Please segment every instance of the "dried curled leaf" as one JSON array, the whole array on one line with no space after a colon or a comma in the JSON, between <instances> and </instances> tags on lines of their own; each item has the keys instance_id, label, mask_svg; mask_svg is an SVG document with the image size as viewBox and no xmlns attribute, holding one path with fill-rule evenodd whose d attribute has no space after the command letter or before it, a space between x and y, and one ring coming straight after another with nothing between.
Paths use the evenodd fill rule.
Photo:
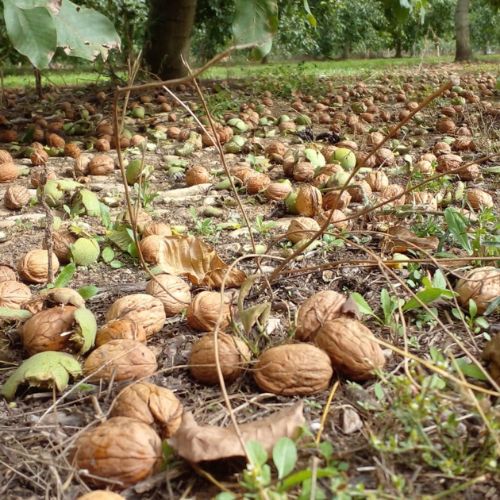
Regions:
<instances>
[{"instance_id":1,"label":"dried curled leaf","mask_svg":"<svg viewBox=\"0 0 500 500\"><path fill-rule=\"evenodd\" d=\"M48 351L36 354L23 362L9 378L2 387L1 392L4 397L8 400L12 400L20 384L25 383L31 386L38 387L56 388L59 391L64 390L68 384L70 375L75 378L80 375L82 371L79 362L71 355L65 353Z\"/></svg>"},{"instance_id":2,"label":"dried curled leaf","mask_svg":"<svg viewBox=\"0 0 500 500\"><path fill-rule=\"evenodd\" d=\"M489 370L492 378L500 385L500 334L498 334L490 340L486 346L482 354L482 359L488 363Z\"/></svg>"},{"instance_id":3,"label":"dried curled leaf","mask_svg":"<svg viewBox=\"0 0 500 500\"><path fill-rule=\"evenodd\" d=\"M244 457L245 453L233 427L222 428L209 425L197 425L191 412L186 412L183 417L182 423L175 435L171 438L170 443L180 456L190 462L197 462L218 460L233 457ZM292 406L260 420L238 426L244 442L253 441L258 441L267 452L271 452L276 442L283 437L295 437L299 429L306 422L303 413L303 403L299 402Z\"/></svg>"},{"instance_id":4,"label":"dried curled leaf","mask_svg":"<svg viewBox=\"0 0 500 500\"><path fill-rule=\"evenodd\" d=\"M218 288L220 287L225 276L228 271L228 265L222 261L214 249L209 246L202 241L193 236L179 238L177 237L164 237L158 247L158 251L156 262L164 273L176 275L184 275L190 280L192 284ZM242 271L233 268L226 279L225 286L227 288L240 286L246 277Z\"/></svg>"}]
</instances>

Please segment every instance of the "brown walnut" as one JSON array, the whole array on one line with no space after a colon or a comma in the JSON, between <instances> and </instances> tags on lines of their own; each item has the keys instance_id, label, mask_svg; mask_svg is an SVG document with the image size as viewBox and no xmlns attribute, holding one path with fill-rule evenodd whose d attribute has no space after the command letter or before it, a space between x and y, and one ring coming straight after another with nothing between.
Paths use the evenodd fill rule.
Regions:
<instances>
[{"instance_id":1,"label":"brown walnut","mask_svg":"<svg viewBox=\"0 0 500 500\"><path fill-rule=\"evenodd\" d=\"M491 302L500 296L500 270L492 266L487 266L470 270L464 278L459 279L456 285L455 290L458 295L457 299L461 306L468 307L470 298L475 301L479 314L483 313Z\"/></svg>"},{"instance_id":2,"label":"brown walnut","mask_svg":"<svg viewBox=\"0 0 500 500\"><path fill-rule=\"evenodd\" d=\"M320 392L328 388L333 371L330 359L326 353L315 346L308 344L291 344L272 347L262 353L254 369L254 380L263 391L285 395L308 395Z\"/></svg>"},{"instance_id":3,"label":"brown walnut","mask_svg":"<svg viewBox=\"0 0 500 500\"><path fill-rule=\"evenodd\" d=\"M374 378L373 369L382 369L386 361L379 345L374 339L373 333L365 326L357 320L343 316L326 322L318 332L315 338L315 343L329 355L335 370L349 378L359 381Z\"/></svg>"},{"instance_id":4,"label":"brown walnut","mask_svg":"<svg viewBox=\"0 0 500 500\"><path fill-rule=\"evenodd\" d=\"M85 470L93 476L88 478L88 483L99 484L109 484L106 480L113 480L118 482L120 487L124 487L134 484L150 475L161 461L162 445L161 439L149 425L131 418L123 417L114 417L97 426L86 431L77 439L75 447L74 458L75 465L80 471Z\"/></svg>"},{"instance_id":5,"label":"brown walnut","mask_svg":"<svg viewBox=\"0 0 500 500\"><path fill-rule=\"evenodd\" d=\"M138 382L128 386L118 394L113 403L111 412L111 416L122 416L132 418L150 425L157 425L160 431L161 438L167 438L173 435L179 427L182 419L183 407L181 403L174 393L168 389L146 382Z\"/></svg>"},{"instance_id":6,"label":"brown walnut","mask_svg":"<svg viewBox=\"0 0 500 500\"><path fill-rule=\"evenodd\" d=\"M180 277L168 274L158 274L155 279L150 280L146 286L146 292L151 295L159 299L163 304L165 311L167 317L172 317L182 312L191 303L191 297L190 286Z\"/></svg>"},{"instance_id":7,"label":"brown walnut","mask_svg":"<svg viewBox=\"0 0 500 500\"><path fill-rule=\"evenodd\" d=\"M7 280L5 281L0 281L0 307L3 307L16 309L20 309L22 305L31 299L31 292L28 286L24 285L24 284L14 280Z\"/></svg>"},{"instance_id":8,"label":"brown walnut","mask_svg":"<svg viewBox=\"0 0 500 500\"><path fill-rule=\"evenodd\" d=\"M112 320L101 327L97 332L95 345L98 347L112 340L125 339L135 340L141 342L146 342L146 334L142 326L129 319L115 319L117 320Z\"/></svg>"},{"instance_id":9,"label":"brown walnut","mask_svg":"<svg viewBox=\"0 0 500 500\"><path fill-rule=\"evenodd\" d=\"M48 250L36 249L28 252L18 261L17 266L18 273L22 279L31 283L46 283L48 279ZM59 261L56 255L53 252L52 257L52 270L55 276L59 268Z\"/></svg>"},{"instance_id":10,"label":"brown walnut","mask_svg":"<svg viewBox=\"0 0 500 500\"><path fill-rule=\"evenodd\" d=\"M214 329L219 315L221 316L220 327L222 329L226 328L229 324L230 320L230 305L228 297L224 297L221 305L221 296L219 292L203 291L195 296L191 303L188 307L186 317L187 323L190 327L200 331L208 332Z\"/></svg>"},{"instance_id":11,"label":"brown walnut","mask_svg":"<svg viewBox=\"0 0 500 500\"><path fill-rule=\"evenodd\" d=\"M153 375L157 368L157 364L155 354L147 347L142 343L135 340L125 339L110 340L90 353L84 364L84 374L88 376L90 381L109 380L114 379L115 381L130 380L135 380Z\"/></svg>"}]
</instances>

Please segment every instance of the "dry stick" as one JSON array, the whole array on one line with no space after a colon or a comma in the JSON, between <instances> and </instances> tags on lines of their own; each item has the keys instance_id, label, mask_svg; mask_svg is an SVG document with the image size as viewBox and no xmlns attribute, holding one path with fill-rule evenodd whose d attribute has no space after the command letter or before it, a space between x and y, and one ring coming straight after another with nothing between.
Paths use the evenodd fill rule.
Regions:
<instances>
[{"instance_id":1,"label":"dry stick","mask_svg":"<svg viewBox=\"0 0 500 500\"><path fill-rule=\"evenodd\" d=\"M317 433L315 440L315 445L319 445L324 427L330 408L333 398L340 384L340 380L337 380L332 387L330 392L322 414L320 422L320 426Z\"/></svg>"},{"instance_id":2,"label":"dry stick","mask_svg":"<svg viewBox=\"0 0 500 500\"><path fill-rule=\"evenodd\" d=\"M187 82L196 77L218 62L218 61L231 54L233 51L247 49L257 47L256 43L249 44L235 45L216 55L203 66L192 71L192 74L184 77L161 81L153 82L136 86L118 87L116 92L121 93L129 91L142 91L156 88L159 86L172 86Z\"/></svg>"},{"instance_id":3,"label":"dry stick","mask_svg":"<svg viewBox=\"0 0 500 500\"><path fill-rule=\"evenodd\" d=\"M373 256L373 258L379 262L382 267L386 269L389 274L400 283L403 288L414 298L418 301L421 306L438 322L443 329L463 351L482 371L492 386L497 390L500 396L500 387L485 369L484 371L481 364L477 359L454 333L451 332L448 328L438 317L434 315L430 309L407 285L398 275L382 262L375 253L368 249L346 239L343 240L349 244ZM479 386L473 386L478 390ZM455 377L452 378L457 381Z\"/></svg>"},{"instance_id":4,"label":"dry stick","mask_svg":"<svg viewBox=\"0 0 500 500\"><path fill-rule=\"evenodd\" d=\"M54 280L54 275L52 258L53 254L53 236L52 232L53 222L53 215L51 210L46 201L45 192L45 186L47 182L47 169L46 162L43 162L43 170L41 174L39 188L37 194L37 198L45 213L45 227L44 240L47 251L47 255L48 263L47 261L48 284L52 284Z\"/></svg>"},{"instance_id":5,"label":"dry stick","mask_svg":"<svg viewBox=\"0 0 500 500\"><path fill-rule=\"evenodd\" d=\"M395 136L400 129L413 118L413 116L426 106L433 100L441 95L453 86L453 82L449 81L444 84L436 91L425 99L422 103L405 118L392 128L386 136L368 155L364 160L355 167L343 185L340 190L339 197L346 190L351 180L368 160L390 139ZM269 280L272 284L277 279L281 271L293 260L299 255L303 253L305 249L321 236L330 223L333 215L333 209L320 228L303 248L298 249L282 264L276 269L272 273ZM396 199L402 196L398 195Z\"/></svg>"}]
</instances>

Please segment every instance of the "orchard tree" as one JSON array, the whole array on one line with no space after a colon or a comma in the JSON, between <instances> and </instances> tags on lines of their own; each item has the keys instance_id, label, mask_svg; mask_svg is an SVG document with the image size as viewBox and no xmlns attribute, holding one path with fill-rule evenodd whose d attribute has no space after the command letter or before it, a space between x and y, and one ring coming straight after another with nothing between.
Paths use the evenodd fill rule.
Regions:
<instances>
[{"instance_id":1,"label":"orchard tree","mask_svg":"<svg viewBox=\"0 0 500 500\"><path fill-rule=\"evenodd\" d=\"M457 0L455 12L455 39L456 43L455 60L457 62L472 60L472 50L470 41L469 12L470 0Z\"/></svg>"}]
</instances>

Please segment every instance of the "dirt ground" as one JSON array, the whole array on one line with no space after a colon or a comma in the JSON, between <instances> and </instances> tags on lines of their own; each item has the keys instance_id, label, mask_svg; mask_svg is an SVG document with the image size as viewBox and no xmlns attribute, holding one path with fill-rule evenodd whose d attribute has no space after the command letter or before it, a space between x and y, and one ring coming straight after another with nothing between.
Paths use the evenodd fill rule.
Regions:
<instances>
[{"instance_id":1,"label":"dirt ground","mask_svg":"<svg viewBox=\"0 0 500 500\"><path fill-rule=\"evenodd\" d=\"M350 202L343 215L354 216L343 231L332 226L320 241L291 262L272 285L272 298L262 279L252 288L247 305L270 301L271 315L264 332L251 331L250 339L257 351L294 341L294 319L299 306L317 291L333 290L348 296L357 291L380 317L382 289L405 300L422 285L415 276L435 275L437 267L431 260L440 252L463 257L467 255L447 229L442 213L448 205L465 211L471 236L498 237L498 179L500 114L498 94L491 86L496 77L471 66L464 68L449 66L417 72L405 70L360 81L307 80L296 96L284 95L283 82L267 83L268 94L258 81L203 86L209 107L220 122L253 106L261 117L310 115L312 139L332 130L343 140L355 141L360 152L371 151L370 132L385 133L409 111L456 72L461 76L460 89L451 89L423 109L386 145L395 154L393 162L376 164L371 170L386 172L390 183L406 187L427 178L414 174L413 165L443 139L451 144L468 129L475 146L453 152L469 163L480 159L479 174L470 180L452 174L421 188L439 200L437 204L405 202L367 211L382 196ZM299 468L308 468L317 460L320 467L330 467L330 475L318 480L318 498L500 498L495 446L499 442L498 397L476 394L445 378L431 384L436 372L383 346L386 363L381 377L357 384L339 375L339 385L328 408L330 389L308 396L282 396L260 391L252 376L252 366L226 389L238 423L253 422L302 400L307 427L316 435L325 408L329 409L320 442L332 444L332 455L324 456L305 435L299 442ZM0 498L79 498L90 486L71 464L71 448L81 431L104 420L114 398L128 382L70 385L61 393L22 386L13 402L0 401ZM210 244L227 264L253 251L234 192L214 187L226 176L215 147L202 147L185 158L188 166L204 165L210 173L211 185L189 196L173 200L171 191L186 187L183 170L172 168L172 157L183 142L157 135L173 126L194 131L198 125L162 89L130 95L129 109L144 105L146 117L126 116L125 125L130 132L147 138L146 164L155 168L147 182L154 199L144 208L153 220L176 226ZM62 120L61 136L95 155L96 125L111 118L112 88L49 88L41 100L30 91L6 90L6 105L0 113L0 129L17 131L17 140L0 145L11 152L23 173L15 182L0 184L0 201L11 183L28 187L33 202L16 211L0 207L0 263L14 267L26 252L44 245L46 218L31 183L32 163L25 149L32 142L26 133L35 122L42 128ZM487 328L456 320L451 300L440 299L433 304L442 323L423 318L423 309L402 314L396 310L388 322L364 315L362 321L379 339L457 375L449 357L465 357L459 342L479 359L488 339L498 332L498 310L487 317ZM230 420L219 386L205 386L192 379L188 367L192 344L202 335L187 325L184 313L167 319L164 328L146 343L157 357L158 369L150 381L172 390L198 423L226 427ZM90 266L78 266L69 287L96 286L99 292L86 302L100 326L111 303L126 294L143 293L149 277L135 258L110 243L102 219L81 214L70 218L62 206L52 209L63 225L72 224L97 238L102 249L111 245L122 267L115 269L101 259ZM213 498L221 485L241 496L241 463L191 465L174 456L163 471L117 492L130 499ZM285 179L283 164L265 152L269 144L279 140L289 152L299 152L304 146L323 149L331 139L306 141L303 134L281 132L277 124L260 122L241 134L247 142L240 152L225 154L229 168L245 160L274 180ZM264 253L281 259L291 254L292 245L284 235L292 216L282 201L268 200L263 192L252 196L240 184L239 193L257 245ZM387 228L400 224L422 237L438 237L439 247L431 256L419 250L403 252L409 259L423 258L423 263L388 267L359 262L392 256L383 244ZM0 383L4 383L26 355L19 334L20 322L0 322ZM113 221L125 208L120 170L116 167L112 175L77 178L108 206ZM497 265L495 247L480 247L470 261L439 265L453 286L469 266ZM467 188L479 188L491 195L494 207L472 209L466 199L451 199L459 181ZM73 159L60 153L48 159L58 178L74 178ZM200 100L190 86L174 90L179 98L203 117ZM238 267L250 276L258 271L256 258L242 260ZM437 130L444 111L450 114L456 128L447 132ZM79 121L91 123L87 133L71 135L69 125ZM261 258L262 271L269 276L280 261ZM140 149L132 147L123 150L126 160L140 157ZM487 382L467 377L468 382L491 389ZM289 491L289 498L304 498L297 489ZM159 97L173 107L170 112L163 109ZM44 285L29 285L34 296ZM307 184L291 178L294 189ZM206 287L193 285L193 296ZM360 180L370 173L364 170L355 178ZM116 159L115 150L105 153ZM439 196L450 199L447 206Z\"/></svg>"}]
</instances>

